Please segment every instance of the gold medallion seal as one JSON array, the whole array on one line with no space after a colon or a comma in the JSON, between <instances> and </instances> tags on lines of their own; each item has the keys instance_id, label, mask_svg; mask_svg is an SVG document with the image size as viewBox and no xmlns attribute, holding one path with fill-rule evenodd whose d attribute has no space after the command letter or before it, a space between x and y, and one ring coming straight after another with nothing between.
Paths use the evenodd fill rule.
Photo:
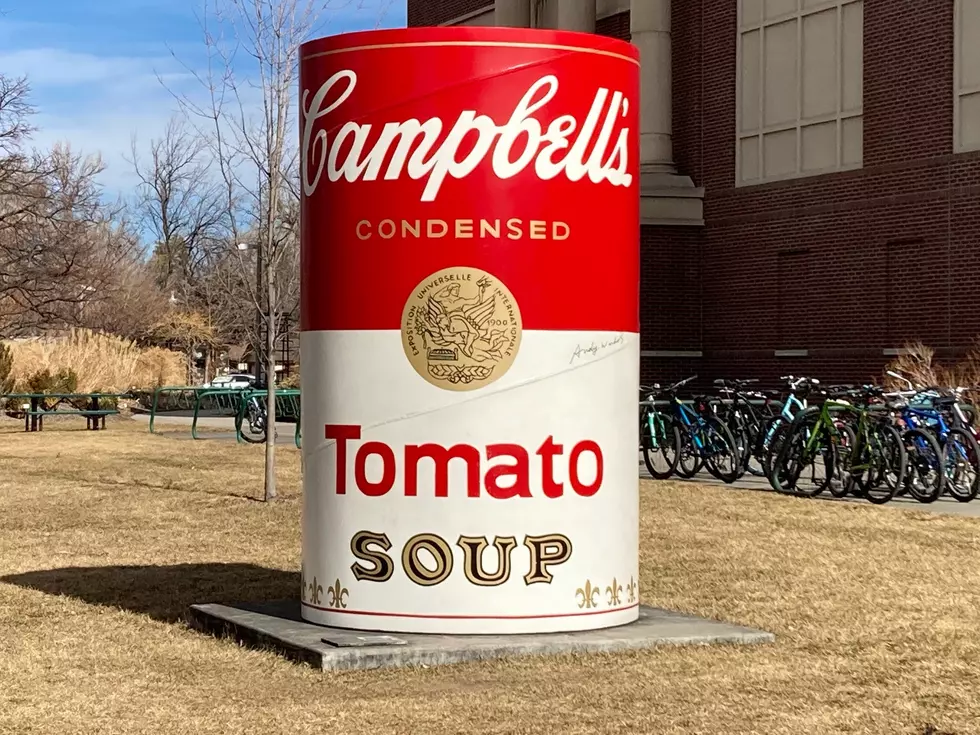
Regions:
<instances>
[{"instance_id":1,"label":"gold medallion seal","mask_svg":"<svg viewBox=\"0 0 980 735\"><path fill-rule=\"evenodd\" d=\"M521 315L515 297L500 280L479 269L462 266L440 270L422 281L411 294L403 310L401 325L403 348L410 363L417 373L433 385L447 390L468 391L483 387L503 376L510 368L518 352L522 331Z\"/></svg>"}]
</instances>

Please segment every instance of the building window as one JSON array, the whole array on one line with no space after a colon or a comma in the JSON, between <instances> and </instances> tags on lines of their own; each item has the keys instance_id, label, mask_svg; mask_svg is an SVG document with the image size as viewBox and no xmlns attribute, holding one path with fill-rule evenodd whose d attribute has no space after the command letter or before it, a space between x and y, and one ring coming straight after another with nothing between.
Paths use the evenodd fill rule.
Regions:
<instances>
[{"instance_id":1,"label":"building window","mask_svg":"<svg viewBox=\"0 0 980 735\"><path fill-rule=\"evenodd\" d=\"M737 129L736 174L738 186L859 167L862 163L863 59L863 0L739 0L737 68Z\"/></svg>"},{"instance_id":2,"label":"building window","mask_svg":"<svg viewBox=\"0 0 980 735\"><path fill-rule=\"evenodd\" d=\"M955 0L955 55L954 148L957 152L980 149L980 3L975 0Z\"/></svg>"}]
</instances>

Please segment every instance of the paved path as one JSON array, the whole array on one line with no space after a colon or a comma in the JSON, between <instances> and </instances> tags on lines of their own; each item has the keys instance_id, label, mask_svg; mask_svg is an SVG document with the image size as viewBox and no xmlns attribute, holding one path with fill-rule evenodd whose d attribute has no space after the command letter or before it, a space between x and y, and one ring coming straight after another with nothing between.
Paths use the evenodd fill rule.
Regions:
<instances>
[{"instance_id":1,"label":"paved path","mask_svg":"<svg viewBox=\"0 0 980 735\"><path fill-rule=\"evenodd\" d=\"M962 503L945 494L940 499L932 503L923 504L907 496L896 497L880 507L929 512L969 517L980 517L980 497L970 503ZM706 484L732 488L737 490L763 492L774 492L766 479L747 474L730 486L703 471L691 479L672 478L672 481L687 482L695 484ZM824 493L811 500L826 502L843 502L869 504L868 501L850 496L841 499L835 498L828 493ZM639 462L640 476L645 479L653 479L647 471L641 455Z\"/></svg>"},{"instance_id":2,"label":"paved path","mask_svg":"<svg viewBox=\"0 0 980 735\"><path fill-rule=\"evenodd\" d=\"M199 417L198 422L198 428L208 430L200 434L200 440L224 441L237 442L235 431L235 419L230 417ZM166 437L171 439L182 440L194 440L189 431L192 421L192 416L170 415L158 415L155 421L155 426L179 426L186 427L187 432L167 432ZM276 440L277 445L290 445L295 446L295 427L292 423L279 425ZM149 416L145 414L135 414L132 419L145 424L149 424Z\"/></svg>"}]
</instances>

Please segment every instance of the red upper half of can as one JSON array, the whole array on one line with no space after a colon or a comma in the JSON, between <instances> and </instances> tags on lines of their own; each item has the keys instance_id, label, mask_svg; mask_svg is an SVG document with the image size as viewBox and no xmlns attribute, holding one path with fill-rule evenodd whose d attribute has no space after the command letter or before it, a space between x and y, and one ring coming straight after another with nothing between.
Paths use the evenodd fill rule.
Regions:
<instances>
[{"instance_id":1,"label":"red upper half of can","mask_svg":"<svg viewBox=\"0 0 980 735\"><path fill-rule=\"evenodd\" d=\"M437 271L456 266L479 267L502 281L516 297L525 329L638 331L639 165L638 156L639 70L637 49L625 42L590 34L556 31L476 27L402 29L353 33L311 41L300 48L300 156L302 195L302 317L304 330L398 329L405 303L418 284Z\"/></svg>"}]
</instances>

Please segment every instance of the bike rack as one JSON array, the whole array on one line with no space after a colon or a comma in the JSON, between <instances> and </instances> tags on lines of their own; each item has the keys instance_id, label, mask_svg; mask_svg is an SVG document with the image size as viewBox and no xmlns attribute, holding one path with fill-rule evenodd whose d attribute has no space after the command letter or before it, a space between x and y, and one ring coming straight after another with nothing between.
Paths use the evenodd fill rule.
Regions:
<instances>
[{"instance_id":1,"label":"bike rack","mask_svg":"<svg viewBox=\"0 0 980 735\"><path fill-rule=\"evenodd\" d=\"M159 408L159 400L161 395L170 394L177 394L181 397L187 394L195 394L205 389L189 386L163 386L154 390L153 396L153 400L150 412L149 425L149 433L155 434L155 421ZM192 407L189 401L184 410L188 410ZM179 398L178 399L178 407L180 407Z\"/></svg>"},{"instance_id":2,"label":"bike rack","mask_svg":"<svg viewBox=\"0 0 980 735\"><path fill-rule=\"evenodd\" d=\"M647 400L639 401L639 406L643 406L652 405L656 407L665 407L672 405L672 401L659 399L653 401ZM752 399L745 402L751 405L758 406L762 406L766 405L766 401L758 399ZM730 399L712 399L712 402L724 404L730 404L734 401ZM782 402L773 400L768 404L780 409L782 406ZM679 402L684 405L692 405L695 401L687 399L683 399Z\"/></svg>"},{"instance_id":3,"label":"bike rack","mask_svg":"<svg viewBox=\"0 0 980 735\"><path fill-rule=\"evenodd\" d=\"M235 407L237 415L242 413L242 407L245 403L243 395L247 389L237 388L220 388L218 389L202 389L197 392L191 429L192 438L196 440L200 438L197 433L197 428L202 399L206 397L213 397L217 399L218 407L231 409ZM222 398L226 398L233 399L228 401L226 406L222 406ZM236 396L240 402L236 408L233 401ZM236 418L236 430L241 429Z\"/></svg>"}]
</instances>

